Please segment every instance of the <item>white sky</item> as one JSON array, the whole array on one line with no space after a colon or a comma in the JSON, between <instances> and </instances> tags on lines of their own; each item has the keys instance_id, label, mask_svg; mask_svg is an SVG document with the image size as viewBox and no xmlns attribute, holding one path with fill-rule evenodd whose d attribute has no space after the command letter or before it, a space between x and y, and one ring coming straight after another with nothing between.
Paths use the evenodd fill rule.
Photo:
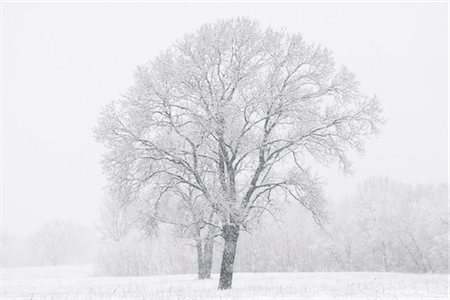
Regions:
<instances>
[{"instance_id":1,"label":"white sky","mask_svg":"<svg viewBox=\"0 0 450 300\"><path fill-rule=\"evenodd\" d=\"M193 31L202 23L233 16L247 16L260 21L262 26L285 27L291 32L301 32L306 40L323 44L333 51L337 63L347 65L357 76L365 92L378 95L388 120L380 137L368 143L366 157L354 160L354 178L343 177L336 169L326 169L322 174L328 183L327 193L333 201L353 192L356 182L371 176L386 176L407 182L420 183L447 182L448 148L448 9L446 3L374 4L311 4L306 3L288 4L131 4L14 4L3 4L2 27L2 133L2 229L12 233L28 233L49 219L66 218L88 225L96 221L105 183L99 163L103 148L94 141L92 131L101 107L117 97L130 85L134 68L154 56L184 34Z\"/></svg>"}]
</instances>

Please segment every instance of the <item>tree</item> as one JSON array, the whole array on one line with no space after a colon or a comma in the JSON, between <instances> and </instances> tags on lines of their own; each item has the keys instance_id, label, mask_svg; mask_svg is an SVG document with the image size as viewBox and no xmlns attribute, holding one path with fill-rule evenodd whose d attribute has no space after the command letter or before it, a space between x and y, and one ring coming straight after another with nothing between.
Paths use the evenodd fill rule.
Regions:
<instances>
[{"instance_id":1,"label":"tree","mask_svg":"<svg viewBox=\"0 0 450 300\"><path fill-rule=\"evenodd\" d=\"M346 153L352 149L362 153L365 139L377 132L380 121L380 109L375 98L362 95L353 74L344 67L336 69L330 52L320 46L306 43L300 35L271 29L261 30L258 23L245 18L235 18L204 25L195 33L189 34L149 63L137 69L134 84L125 96L104 109L97 130L97 138L107 146L109 151L105 156L104 165L111 183L130 189L136 197L144 197L148 185L167 185L193 189L193 196L204 199L204 204L213 210L218 219L224 245L219 283L219 289L231 288L234 262L239 232L246 229L265 212L269 212L285 198L295 199L320 223L325 216L321 182L311 169L312 162L329 163L337 160L344 171L350 171L350 163Z\"/></svg>"},{"instance_id":2,"label":"tree","mask_svg":"<svg viewBox=\"0 0 450 300\"><path fill-rule=\"evenodd\" d=\"M210 278L211 274L214 244L218 229L217 222L214 212L205 201L203 197L196 195L195 190L190 186L182 186L178 184L164 184L162 188L159 184L156 192L153 188L151 195L157 195L157 197L143 197L143 201L138 205L139 217L144 228L151 228L158 223L162 223L176 225L178 236L194 240L197 254L198 274L198 279L205 279Z\"/></svg>"},{"instance_id":3,"label":"tree","mask_svg":"<svg viewBox=\"0 0 450 300\"><path fill-rule=\"evenodd\" d=\"M62 220L54 220L56 221L46 223L33 235L32 240L34 251L45 261L47 261L54 265L60 264L68 259L72 255L82 247L80 244L80 228L68 221Z\"/></svg>"},{"instance_id":4,"label":"tree","mask_svg":"<svg viewBox=\"0 0 450 300\"><path fill-rule=\"evenodd\" d=\"M116 197L110 195L104 198L100 210L101 223L99 227L103 237L110 239L117 242L121 240L131 231L136 220L134 216L129 212L129 208L126 206L126 202L122 201Z\"/></svg>"},{"instance_id":5,"label":"tree","mask_svg":"<svg viewBox=\"0 0 450 300\"><path fill-rule=\"evenodd\" d=\"M406 184L394 181L387 178L371 178L360 185L357 193L352 200L352 207L355 207L355 220L349 225L354 228L362 228L358 236L366 236L363 253L366 259L371 252L373 257L372 261L380 261L382 266L379 270L387 271L420 272L441 272L448 269L447 237L448 233L448 216L446 210L448 202L448 186L442 184L437 186L427 185L416 185Z\"/></svg>"},{"instance_id":6,"label":"tree","mask_svg":"<svg viewBox=\"0 0 450 300\"><path fill-rule=\"evenodd\" d=\"M151 191L152 195L158 194L158 197L146 197L137 201L128 201L130 196L122 191L113 188L109 190L109 196L104 199L100 212L102 221L100 229L104 237L116 242L120 242L132 231L144 238L155 235L158 230L158 224L162 223L175 225L178 236L194 240L198 259L198 275L199 279L209 279L211 275L214 241L216 234L214 215L210 209L209 213L202 204L200 199L193 197L192 188L185 191L178 186L165 185L163 190ZM159 189L159 186L154 186L154 189Z\"/></svg>"}]
</instances>

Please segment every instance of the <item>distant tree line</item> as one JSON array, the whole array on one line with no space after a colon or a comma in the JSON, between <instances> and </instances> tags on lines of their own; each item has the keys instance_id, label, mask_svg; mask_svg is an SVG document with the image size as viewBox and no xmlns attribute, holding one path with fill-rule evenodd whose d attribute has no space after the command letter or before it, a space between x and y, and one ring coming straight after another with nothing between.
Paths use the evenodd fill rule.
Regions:
<instances>
[{"instance_id":1,"label":"distant tree line","mask_svg":"<svg viewBox=\"0 0 450 300\"><path fill-rule=\"evenodd\" d=\"M417 185L407 184L383 178L372 178L360 184L354 193L341 201L331 201L327 207L330 220L320 229L314 222L311 216L302 208L288 202L274 215L266 215L260 225L255 224L251 231L242 233L242 239L237 249L236 272L304 272L327 271L372 271L428 273L433 272L448 272L448 217L447 213L448 197L448 185ZM163 226L159 234L150 236L127 221L122 221L127 224L129 233L116 240L109 238L99 257L99 271L109 275L135 275L192 273L196 272L195 245L190 239L181 238L175 226ZM212 272L218 272L221 258L216 255L213 259ZM214 239L219 249L224 246L220 239Z\"/></svg>"},{"instance_id":2,"label":"distant tree line","mask_svg":"<svg viewBox=\"0 0 450 300\"><path fill-rule=\"evenodd\" d=\"M448 273L448 185L415 185L402 183L385 178L373 178L361 183L351 195L339 201L329 201L327 208L329 215L328 222L321 229L316 225L308 212L295 204L288 202L272 215L266 215L260 224L255 223L248 232L243 232L237 249L236 272L304 272L327 271L374 271L385 272ZM171 224L160 225L154 232L147 232L136 222L136 218L126 207L115 205L111 198L105 198L102 207L102 220L100 227L103 236L100 240L87 229L68 221L56 220L45 224L28 236L15 236L2 233L2 265L6 267L32 265L96 264L96 275L127 276L196 273L198 266L196 241L180 231L179 226ZM211 272L219 272L220 255L215 254L211 259ZM223 248L222 240L216 237L213 241L217 249Z\"/></svg>"},{"instance_id":3,"label":"distant tree line","mask_svg":"<svg viewBox=\"0 0 450 300\"><path fill-rule=\"evenodd\" d=\"M448 185L414 185L401 183L384 178L373 178L362 183L354 194L337 203L330 203L328 207L330 213L329 224L322 230L316 227L306 215L291 205L283 222L277 226L265 227L261 230L248 236L242 243L240 248L241 254L238 260L239 270L252 271L377 271L427 273L432 272L448 272ZM257 258L264 252L264 260Z\"/></svg>"},{"instance_id":4,"label":"distant tree line","mask_svg":"<svg viewBox=\"0 0 450 300\"><path fill-rule=\"evenodd\" d=\"M68 220L60 219L56 219L45 223L34 231L28 234L22 235L15 235L5 232L1 232L2 246L2 266L7 267L49 265L86 264L94 263L98 247L98 235L92 230Z\"/></svg>"}]
</instances>

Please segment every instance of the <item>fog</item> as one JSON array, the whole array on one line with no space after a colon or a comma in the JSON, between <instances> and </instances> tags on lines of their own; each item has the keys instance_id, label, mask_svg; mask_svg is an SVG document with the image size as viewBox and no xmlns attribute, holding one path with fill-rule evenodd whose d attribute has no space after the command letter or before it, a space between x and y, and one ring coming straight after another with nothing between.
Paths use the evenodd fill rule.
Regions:
<instances>
[{"instance_id":1,"label":"fog","mask_svg":"<svg viewBox=\"0 0 450 300\"><path fill-rule=\"evenodd\" d=\"M298 2L194 2L190 3L34 1L1 3L1 188L0 257L2 297L44 299L51 297L79 298L220 299L224 296L238 299L363 298L448 298L448 149L448 24L448 3Z\"/></svg>"},{"instance_id":2,"label":"fog","mask_svg":"<svg viewBox=\"0 0 450 300\"><path fill-rule=\"evenodd\" d=\"M328 201L338 201L353 192L357 183L372 176L388 176L393 179L411 183L447 183L448 147L448 103L447 4L352 4L269 3L261 4L118 4L55 3L27 4L4 3L2 14L2 192L2 230L12 234L29 234L47 221L62 218L90 227L99 222L98 208L103 197L105 182L99 162L105 149L94 141L93 132L101 108L127 90L131 82L135 67L152 58L186 33L194 30L202 23L238 15L258 20L263 27L285 28L290 32L301 32L306 41L320 43L331 49L338 64L345 64L356 76L366 94L377 94L387 120L379 137L368 142L364 158L354 157L353 177L344 176L334 165L324 169L321 174L327 183L325 190Z\"/></svg>"}]
</instances>

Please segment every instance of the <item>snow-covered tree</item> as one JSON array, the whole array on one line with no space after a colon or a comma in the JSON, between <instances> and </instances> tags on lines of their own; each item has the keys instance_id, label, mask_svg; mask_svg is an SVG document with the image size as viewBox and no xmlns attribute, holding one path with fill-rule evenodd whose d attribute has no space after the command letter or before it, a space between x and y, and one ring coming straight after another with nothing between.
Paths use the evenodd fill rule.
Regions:
<instances>
[{"instance_id":1,"label":"snow-covered tree","mask_svg":"<svg viewBox=\"0 0 450 300\"><path fill-rule=\"evenodd\" d=\"M65 262L73 256L81 255L80 251L84 249L82 233L83 235L83 229L69 221L65 220L58 220L60 219L54 221L45 223L38 231L33 234L30 240L33 251L44 263L50 263L54 265L57 265Z\"/></svg>"},{"instance_id":2,"label":"snow-covered tree","mask_svg":"<svg viewBox=\"0 0 450 300\"><path fill-rule=\"evenodd\" d=\"M198 274L199 279L210 278L212 265L214 242L217 235L217 225L213 225L214 215L211 209L207 211L199 198L194 198L192 188L183 191L182 186L166 184L163 192L160 185L153 185L151 190L146 193L150 195L130 202L130 194L113 187L109 191L109 196L103 202L100 210L102 222L99 227L104 237L118 243L131 234L135 238L127 238L123 244L135 240L137 236L146 239L156 234L159 230L159 224L169 224L175 226L175 232L178 237L194 240L194 246L197 250Z\"/></svg>"},{"instance_id":3,"label":"snow-covered tree","mask_svg":"<svg viewBox=\"0 0 450 300\"><path fill-rule=\"evenodd\" d=\"M404 184L384 178L375 178L366 181L360 186L357 195L351 199L351 205L354 209L354 218L347 228L359 228L357 235L365 241L362 252L367 262L367 258L371 257L371 262L382 266L374 269L385 271L428 272L441 272L448 269L447 241L448 229L448 217L447 213L448 197L448 187L444 185L433 186Z\"/></svg>"},{"instance_id":4,"label":"snow-covered tree","mask_svg":"<svg viewBox=\"0 0 450 300\"><path fill-rule=\"evenodd\" d=\"M136 221L135 215L131 213L126 201L122 201L116 197L109 195L103 199L100 209L100 214L101 222L98 226L104 238L110 239L117 242L123 239L133 228L133 226Z\"/></svg>"},{"instance_id":5,"label":"snow-covered tree","mask_svg":"<svg viewBox=\"0 0 450 300\"><path fill-rule=\"evenodd\" d=\"M260 228L256 228L251 234L242 234L236 264L238 271L250 272L323 271L407 272L421 273L426 272L448 272L448 184L432 185L416 185L400 182L386 178L372 178L360 183L357 190L344 199L332 201L328 204L329 214L327 223L322 230L313 225L311 218L290 203L279 214L277 224L269 214Z\"/></svg>"},{"instance_id":6,"label":"snow-covered tree","mask_svg":"<svg viewBox=\"0 0 450 300\"><path fill-rule=\"evenodd\" d=\"M350 149L362 152L365 139L378 131L380 120L380 109L375 98L366 96L359 91L354 75L344 67L336 68L330 52L319 45L306 43L300 35L270 29L262 30L257 23L245 18L236 18L203 25L196 33L187 35L149 63L137 69L134 84L125 96L104 109L97 130L97 138L110 149L105 156L104 165L111 184L130 191L136 199L158 202L168 187L186 191L191 188L193 199L201 199L201 207L214 213L214 228L219 227L224 243L219 289L231 288L234 262L240 230L246 229L265 212L270 212L285 198L296 199L319 223L325 216L321 183L311 170L314 160L325 164L337 160L344 171L351 169L347 154ZM161 192L155 192L155 184Z\"/></svg>"},{"instance_id":7,"label":"snow-covered tree","mask_svg":"<svg viewBox=\"0 0 450 300\"><path fill-rule=\"evenodd\" d=\"M214 243L218 233L217 219L212 208L205 201L204 197L198 194L193 187L176 184L164 184L163 191L158 183L158 190L152 189L149 196L142 197L141 201L137 201L137 205L136 209L143 229L152 227L161 223L174 225L178 237L185 238L193 240L197 255L198 275L198 279L205 279L210 278L213 258ZM157 195L155 198L150 195Z\"/></svg>"}]
</instances>

